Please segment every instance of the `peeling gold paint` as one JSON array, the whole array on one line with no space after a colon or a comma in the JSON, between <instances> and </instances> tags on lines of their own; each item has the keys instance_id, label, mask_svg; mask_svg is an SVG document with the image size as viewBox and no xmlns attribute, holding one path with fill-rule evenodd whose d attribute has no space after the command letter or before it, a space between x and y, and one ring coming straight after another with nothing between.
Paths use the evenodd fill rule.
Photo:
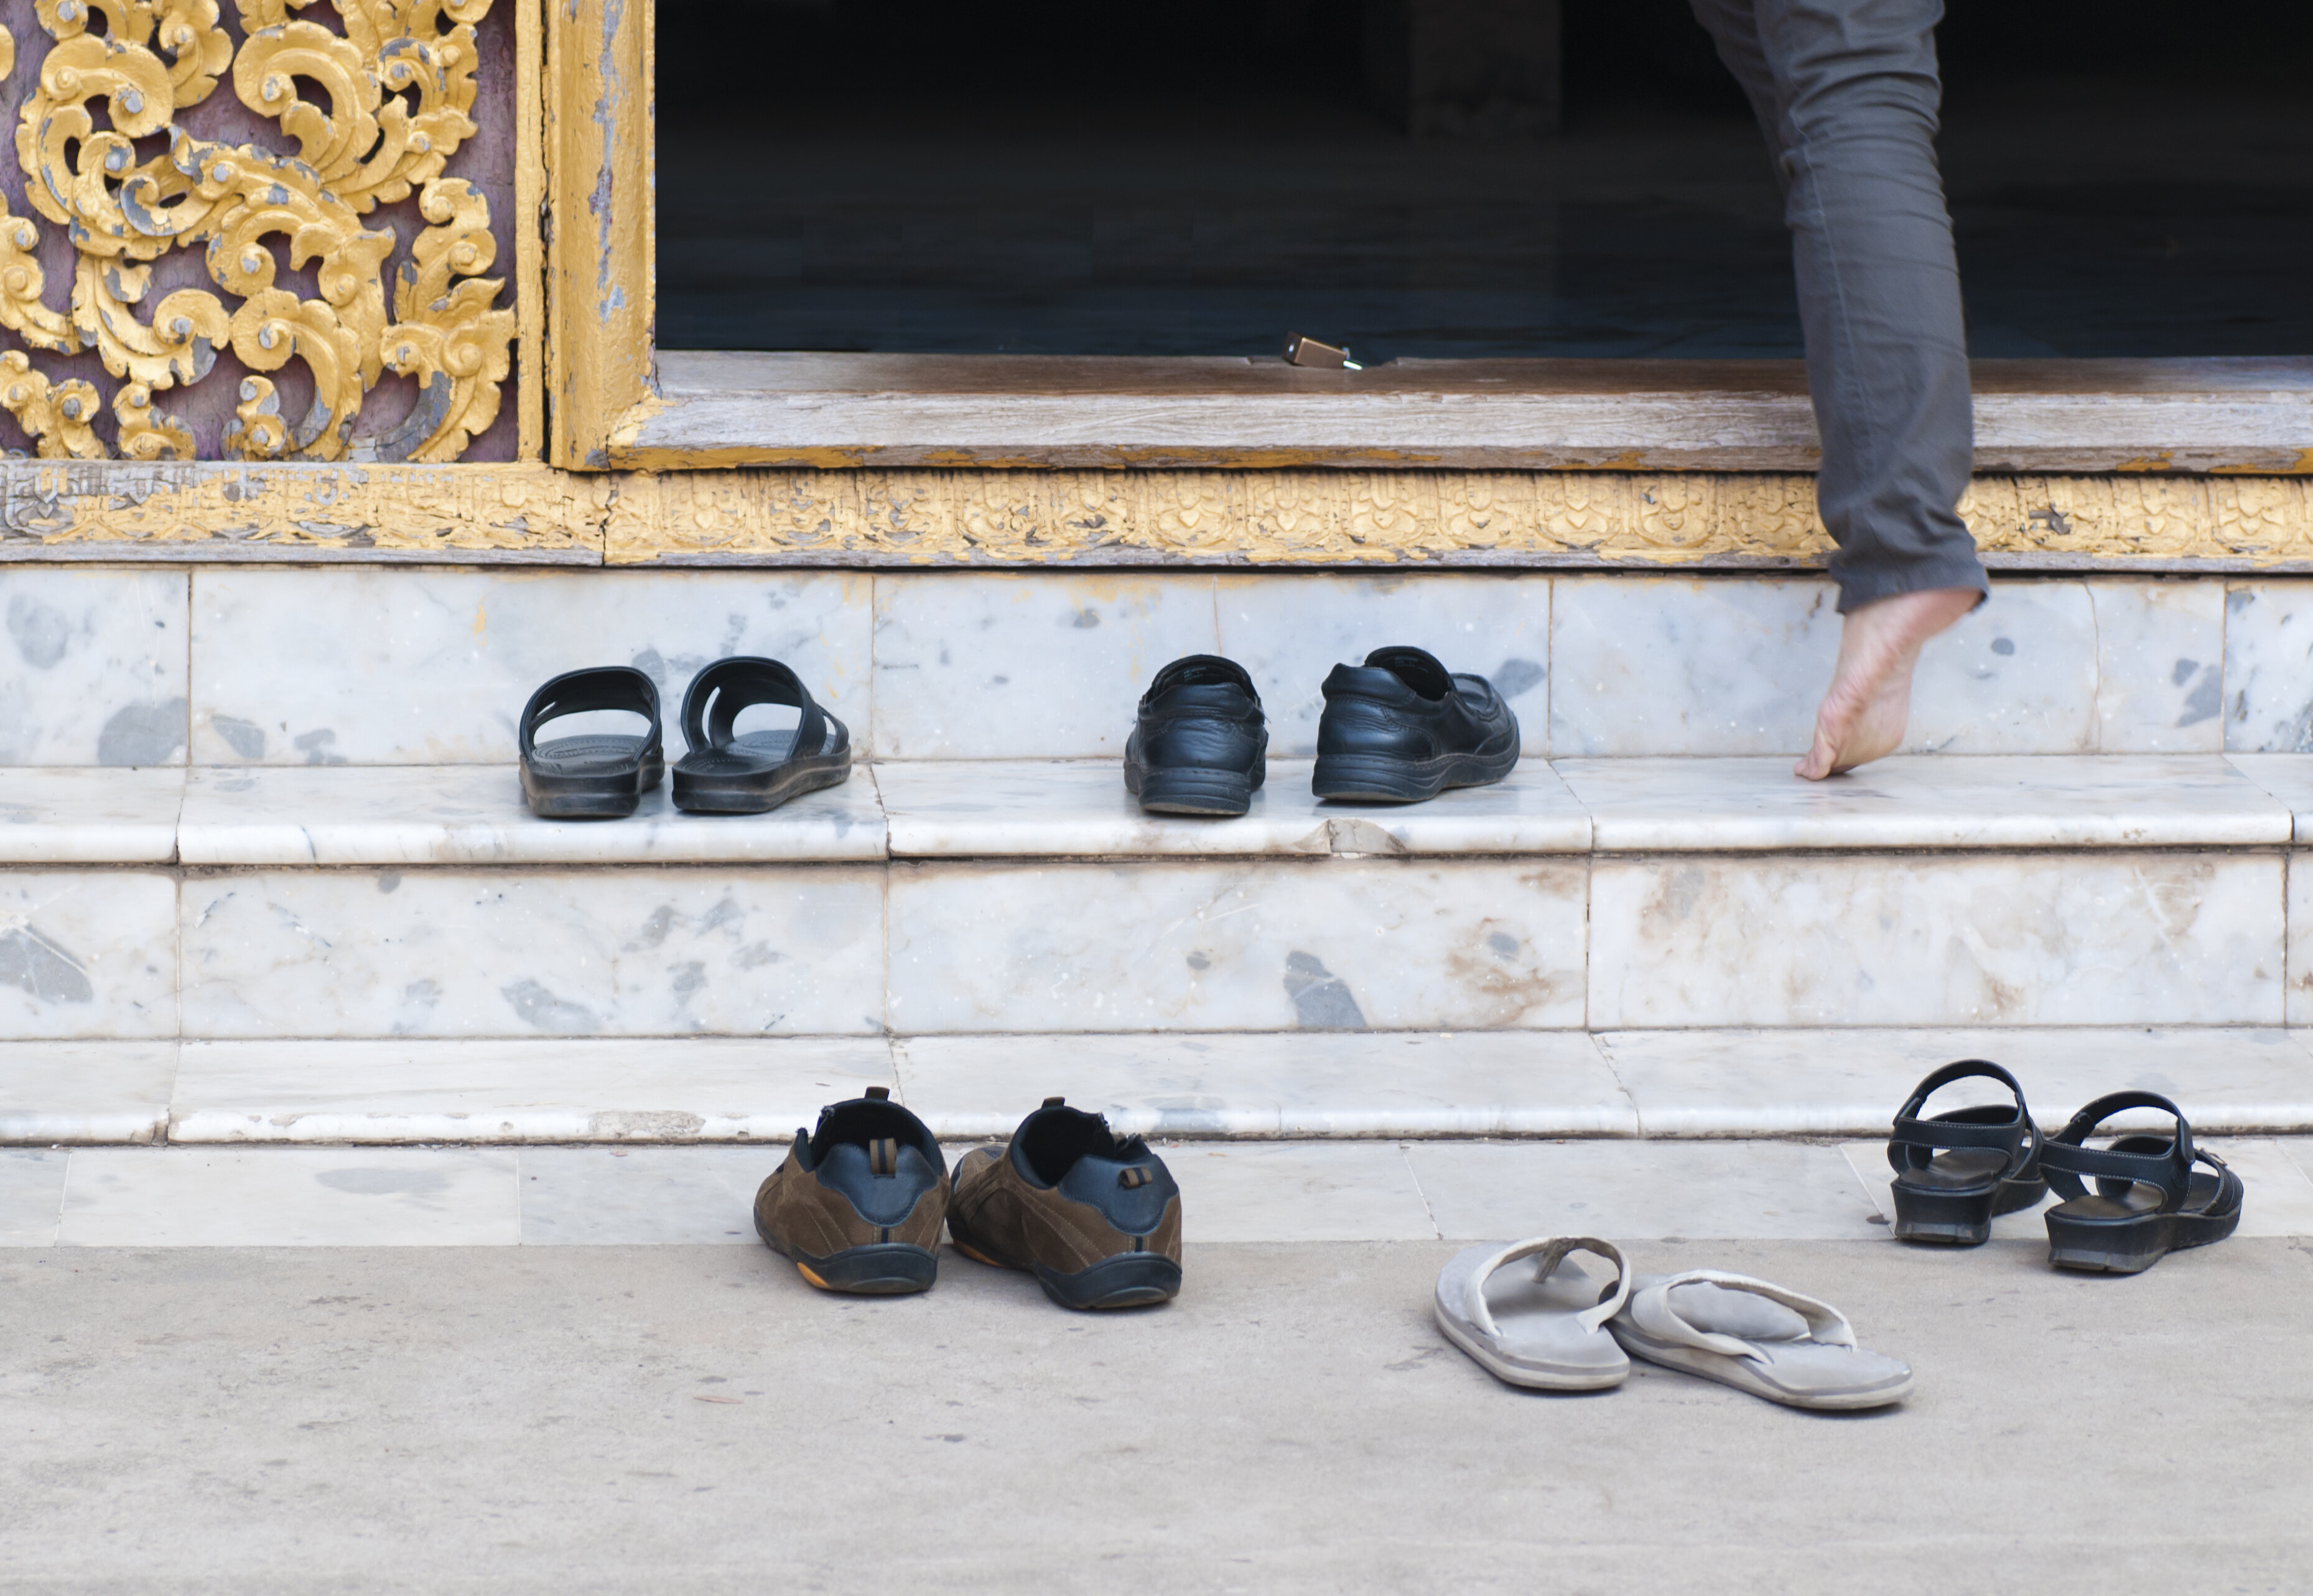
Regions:
<instances>
[{"instance_id":1,"label":"peeling gold paint","mask_svg":"<svg viewBox=\"0 0 2313 1596\"><path fill-rule=\"evenodd\" d=\"M545 137L548 202L553 220L548 246L547 383L550 458L558 466L607 468L611 431L630 408L653 391L654 250L652 199L651 6L648 0L547 0Z\"/></svg>"},{"instance_id":2,"label":"peeling gold paint","mask_svg":"<svg viewBox=\"0 0 2313 1596\"><path fill-rule=\"evenodd\" d=\"M1819 567L1833 548L1814 511L1815 478L1802 475L1394 471L1127 471L744 470L673 473L568 473L537 464L383 467L41 461L0 461L0 558L404 558L694 563L1017 566L1117 564L1403 567L1433 562L1587 566L1801 568ZM2304 477L1979 477L1959 508L1992 559L2065 569L2313 566L2313 480Z\"/></svg>"},{"instance_id":3,"label":"peeling gold paint","mask_svg":"<svg viewBox=\"0 0 2313 1596\"><path fill-rule=\"evenodd\" d=\"M137 557L270 559L333 552L351 558L483 557L597 562L610 496L591 480L534 464L428 467L0 462L0 560Z\"/></svg>"}]
</instances>

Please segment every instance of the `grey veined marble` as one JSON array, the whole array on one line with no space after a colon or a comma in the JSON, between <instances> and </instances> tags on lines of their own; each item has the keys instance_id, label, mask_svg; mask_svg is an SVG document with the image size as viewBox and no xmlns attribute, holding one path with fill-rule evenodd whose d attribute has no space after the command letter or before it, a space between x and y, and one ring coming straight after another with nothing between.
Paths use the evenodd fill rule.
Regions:
<instances>
[{"instance_id":1,"label":"grey veined marble","mask_svg":"<svg viewBox=\"0 0 2313 1596\"><path fill-rule=\"evenodd\" d=\"M790 663L821 703L848 723L858 748L869 743L869 578L845 574L706 572L532 572L339 568L199 572L193 580L193 756L199 763L297 765L508 763L515 757L518 716L534 689L554 675L584 667L615 663L640 668L657 683L669 758L681 754L680 699L696 671L725 654L767 655ZM599 719L603 730L638 730L639 720L609 714L560 723L559 735Z\"/></svg>"},{"instance_id":2,"label":"grey veined marble","mask_svg":"<svg viewBox=\"0 0 2313 1596\"><path fill-rule=\"evenodd\" d=\"M742 1035L857 1033L882 1028L882 878L875 868L834 865L578 872L346 871L232 873L189 880L182 897L186 1035L208 1038Z\"/></svg>"},{"instance_id":3,"label":"grey veined marble","mask_svg":"<svg viewBox=\"0 0 2313 1596\"><path fill-rule=\"evenodd\" d=\"M2224 747L2231 752L2313 753L2313 581L2265 581L2230 587L2226 600L2224 693Z\"/></svg>"},{"instance_id":4,"label":"grey veined marble","mask_svg":"<svg viewBox=\"0 0 2313 1596\"><path fill-rule=\"evenodd\" d=\"M182 572L92 570L73 566L41 569L21 566L0 570L0 766L53 765L145 766L183 762L186 757L188 679L188 578Z\"/></svg>"},{"instance_id":5,"label":"grey veined marble","mask_svg":"<svg viewBox=\"0 0 2313 1596\"><path fill-rule=\"evenodd\" d=\"M178 1032L175 881L160 873L123 870L54 872L0 870L0 1039L173 1038Z\"/></svg>"},{"instance_id":6,"label":"grey veined marble","mask_svg":"<svg viewBox=\"0 0 2313 1596\"><path fill-rule=\"evenodd\" d=\"M1572 1026L1581 1024L1585 868L1579 862L1450 863L1424 860L1008 865L893 864L891 890L891 1023L896 1031L1458 1029Z\"/></svg>"},{"instance_id":7,"label":"grey veined marble","mask_svg":"<svg viewBox=\"0 0 2313 1596\"><path fill-rule=\"evenodd\" d=\"M1953 856L1826 855L1760 858L1713 855L1597 862L1592 872L1588 1023L1594 1027L2117 1024L2274 1025L2282 1022L2283 860L2279 855L2147 853L2096 855L2018 852Z\"/></svg>"}]
</instances>

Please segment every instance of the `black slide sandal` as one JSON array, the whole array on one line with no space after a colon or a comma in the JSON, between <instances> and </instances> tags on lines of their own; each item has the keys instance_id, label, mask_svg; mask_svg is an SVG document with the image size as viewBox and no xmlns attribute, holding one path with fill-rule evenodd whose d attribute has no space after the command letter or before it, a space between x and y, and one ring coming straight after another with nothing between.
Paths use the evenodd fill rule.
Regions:
<instances>
[{"instance_id":1,"label":"black slide sandal","mask_svg":"<svg viewBox=\"0 0 2313 1596\"><path fill-rule=\"evenodd\" d=\"M2065 1199L2045 1215L2053 1264L2071 1269L2128 1274L2143 1271L2168 1252L2219 1241L2232 1234L2240 1221L2244 1192L2241 1181L2215 1153L2194 1146L2189 1125L2173 1101L2152 1092L2124 1090L2088 1104L2043 1149L2043 1164L2050 1186ZM2174 1118L2175 1136L2124 1135L2099 1151L2083 1144L2105 1120L2131 1107L2151 1109ZM2080 1177L2095 1176L2097 1191L2091 1196ZM2194 1163L2208 1165L2210 1172L2195 1172Z\"/></svg>"},{"instance_id":2,"label":"black slide sandal","mask_svg":"<svg viewBox=\"0 0 2313 1596\"><path fill-rule=\"evenodd\" d=\"M517 729L522 783L528 805L540 817L567 819L623 818L633 814L643 794L656 787L665 773L656 685L643 671L627 665L586 668L556 676L540 688L526 705ZM590 734L537 743L538 728L562 716L602 710L626 711L647 719L647 735Z\"/></svg>"},{"instance_id":3,"label":"black slide sandal","mask_svg":"<svg viewBox=\"0 0 2313 1596\"><path fill-rule=\"evenodd\" d=\"M673 802L681 811L712 813L766 812L801 794L847 781L852 759L847 727L820 708L792 670L776 660L738 655L710 663L695 676L684 696L682 722L689 751L673 766ZM800 712L793 729L735 734L736 718L747 707L765 704L791 706Z\"/></svg>"},{"instance_id":4,"label":"black slide sandal","mask_svg":"<svg viewBox=\"0 0 2313 1596\"><path fill-rule=\"evenodd\" d=\"M1988 1060L1967 1059L1943 1065L1922 1080L1895 1118L1886 1154L1895 1172L1893 1235L1901 1240L1962 1246L1980 1245L1989 1239L1992 1218L2028 1207L2043 1198L2048 1188L2039 1171L2042 1136L2030 1117L2020 1085L2008 1071ZM1924 1118L1919 1117L1928 1097L1951 1082L1979 1077L2000 1081L2015 1095L2014 1107L1993 1105L1958 1109Z\"/></svg>"}]
</instances>

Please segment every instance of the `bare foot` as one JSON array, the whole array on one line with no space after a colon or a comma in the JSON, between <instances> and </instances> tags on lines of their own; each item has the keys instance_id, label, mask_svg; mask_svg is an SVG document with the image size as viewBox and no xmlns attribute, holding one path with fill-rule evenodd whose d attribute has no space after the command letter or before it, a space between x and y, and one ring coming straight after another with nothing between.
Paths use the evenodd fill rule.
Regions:
<instances>
[{"instance_id":1,"label":"bare foot","mask_svg":"<svg viewBox=\"0 0 2313 1596\"><path fill-rule=\"evenodd\" d=\"M1913 668L1924 643L1966 615L1979 601L1978 590L1957 587L1902 593L1860 607L1845 615L1833 681L1818 710L1812 747L1794 767L1796 776L1816 781L1887 755L1900 746L1906 729Z\"/></svg>"}]
</instances>

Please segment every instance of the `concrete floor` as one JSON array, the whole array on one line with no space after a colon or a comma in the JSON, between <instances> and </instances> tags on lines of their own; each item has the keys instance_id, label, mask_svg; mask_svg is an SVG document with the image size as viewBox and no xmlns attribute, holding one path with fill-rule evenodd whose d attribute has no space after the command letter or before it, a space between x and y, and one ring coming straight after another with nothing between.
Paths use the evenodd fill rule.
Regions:
<instances>
[{"instance_id":1,"label":"concrete floor","mask_svg":"<svg viewBox=\"0 0 2313 1596\"><path fill-rule=\"evenodd\" d=\"M951 1258L928 1296L873 1302L815 1294L774 1256L754 1248L20 1250L0 1254L0 1589L72 1592L997 1590L1684 1592L2299 1591L2313 1561L2313 1362L2305 1355L2313 1242L2241 1237L2124 1279L2055 1275L2035 1241L1955 1254L1869 1241L1634 1242L1640 1269L1715 1264L1763 1274L1842 1305L1866 1343L1910 1360L1918 1392L1878 1416L1812 1417L1643 1364L1623 1390L1581 1399L1513 1393L1442 1344L1427 1317L1430 1280L1454 1246L1432 1241L1198 1246L1178 1303L1135 1316L1076 1317L1047 1305L1031 1282Z\"/></svg>"}]
</instances>

